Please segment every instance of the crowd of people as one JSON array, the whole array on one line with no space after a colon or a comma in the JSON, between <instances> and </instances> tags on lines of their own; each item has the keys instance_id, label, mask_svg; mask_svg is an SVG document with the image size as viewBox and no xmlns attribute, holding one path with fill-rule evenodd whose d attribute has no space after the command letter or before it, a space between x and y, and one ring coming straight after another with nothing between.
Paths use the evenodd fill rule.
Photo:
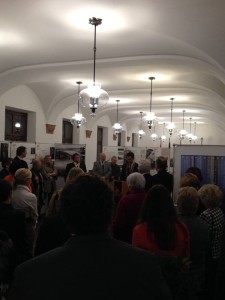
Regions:
<instances>
[{"instance_id":1,"label":"crowd of people","mask_svg":"<svg viewBox=\"0 0 225 300\"><path fill-rule=\"evenodd\" d=\"M0 184L0 276L1 296L8 300L44 299L67 299L74 297L81 299L150 299L211 300L224 299L225 294L223 280L225 272L225 212L221 209L224 196L220 188L214 184L202 184L202 171L195 167L187 169L185 175L180 178L180 186L177 197L173 200L173 175L167 171L167 157L159 156L156 160L156 174L151 175L151 162L146 158L137 163L133 152L128 152L122 168L117 165L117 157L112 155L111 162L106 161L106 154L100 153L99 160L93 163L93 169L88 173L85 163L81 159L79 153L73 153L71 160L65 167L65 184L58 189L56 183L58 174L51 156L47 155L44 159L34 159L30 170L24 159L26 155L26 147L20 146L14 159L6 162ZM125 181L128 189L125 194L121 195L116 206L111 181Z\"/></svg>"}]
</instances>

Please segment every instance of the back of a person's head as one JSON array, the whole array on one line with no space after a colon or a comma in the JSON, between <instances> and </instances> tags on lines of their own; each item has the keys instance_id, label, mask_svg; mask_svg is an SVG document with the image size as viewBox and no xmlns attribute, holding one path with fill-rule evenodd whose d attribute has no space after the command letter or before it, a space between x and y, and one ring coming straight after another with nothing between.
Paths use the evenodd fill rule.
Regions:
<instances>
[{"instance_id":1,"label":"back of a person's head","mask_svg":"<svg viewBox=\"0 0 225 300\"><path fill-rule=\"evenodd\" d=\"M205 184L200 188L198 192L200 197L201 201L205 207L206 208L214 208L219 206L223 203L222 202L224 196L222 190L217 185L213 184Z\"/></svg>"},{"instance_id":2,"label":"back of a person's head","mask_svg":"<svg viewBox=\"0 0 225 300\"><path fill-rule=\"evenodd\" d=\"M180 187L192 187L196 189L199 189L200 187L200 182L198 178L195 174L191 173L186 173L185 175L181 177L180 182Z\"/></svg>"},{"instance_id":3,"label":"back of a person's head","mask_svg":"<svg viewBox=\"0 0 225 300\"><path fill-rule=\"evenodd\" d=\"M75 167L71 168L67 176L66 181L67 182L76 178L79 174L84 173L84 171L80 168Z\"/></svg>"},{"instance_id":4,"label":"back of a person's head","mask_svg":"<svg viewBox=\"0 0 225 300\"><path fill-rule=\"evenodd\" d=\"M113 206L113 192L106 182L97 176L93 176L86 174L82 174L74 180L68 182L62 190L60 197L61 204L60 213L65 223L72 233L79 235L84 235L100 233L106 231L112 220Z\"/></svg>"},{"instance_id":5,"label":"back of a person's head","mask_svg":"<svg viewBox=\"0 0 225 300\"><path fill-rule=\"evenodd\" d=\"M0 203L7 201L11 194L12 190L12 185L8 182L3 179L0 179Z\"/></svg>"},{"instance_id":6,"label":"back of a person's head","mask_svg":"<svg viewBox=\"0 0 225 300\"><path fill-rule=\"evenodd\" d=\"M140 161L139 166L139 171L141 174L148 173L150 174L151 164L149 160L145 159L144 159Z\"/></svg>"},{"instance_id":7,"label":"back of a person's head","mask_svg":"<svg viewBox=\"0 0 225 300\"><path fill-rule=\"evenodd\" d=\"M26 149L27 148L23 146L19 146L16 151L16 155L20 156Z\"/></svg>"},{"instance_id":8,"label":"back of a person's head","mask_svg":"<svg viewBox=\"0 0 225 300\"><path fill-rule=\"evenodd\" d=\"M129 189L131 190L138 191L143 190L145 187L145 179L142 174L141 174L137 172L133 172L135 173L131 173L126 179L127 184Z\"/></svg>"},{"instance_id":9,"label":"back of a person's head","mask_svg":"<svg viewBox=\"0 0 225 300\"><path fill-rule=\"evenodd\" d=\"M28 179L31 179L32 178L32 174L30 170L26 168L22 168L18 169L15 173L14 178L14 187L21 184L22 185L26 183Z\"/></svg>"},{"instance_id":10,"label":"back of a person's head","mask_svg":"<svg viewBox=\"0 0 225 300\"><path fill-rule=\"evenodd\" d=\"M156 161L156 168L162 170L166 170L167 168L167 158L163 156L159 156Z\"/></svg>"},{"instance_id":11,"label":"back of a person's head","mask_svg":"<svg viewBox=\"0 0 225 300\"><path fill-rule=\"evenodd\" d=\"M160 184L159 184L152 186L149 190L147 194L141 211L141 221L144 222L151 222L162 220L159 222L163 221L167 222L166 221L170 219L176 219L176 213L173 201L171 197L170 193L166 187Z\"/></svg>"},{"instance_id":12,"label":"back of a person's head","mask_svg":"<svg viewBox=\"0 0 225 300\"><path fill-rule=\"evenodd\" d=\"M199 203L199 195L196 189L192 187L182 187L184 188L180 188L177 198L177 208L179 213L185 215L194 215L197 211Z\"/></svg>"},{"instance_id":13,"label":"back of a person's head","mask_svg":"<svg viewBox=\"0 0 225 300\"><path fill-rule=\"evenodd\" d=\"M166 187L160 184L152 186L148 192L142 207L138 223L146 223L147 225L149 235L154 235L155 241L159 248L163 250L171 249L171 247L174 247L176 239L176 225L178 222L177 213L172 200L170 193Z\"/></svg>"},{"instance_id":14,"label":"back of a person's head","mask_svg":"<svg viewBox=\"0 0 225 300\"><path fill-rule=\"evenodd\" d=\"M185 171L186 175L187 173L191 173L197 176L197 177L200 183L202 180L202 174L201 170L197 167L190 167Z\"/></svg>"}]
</instances>

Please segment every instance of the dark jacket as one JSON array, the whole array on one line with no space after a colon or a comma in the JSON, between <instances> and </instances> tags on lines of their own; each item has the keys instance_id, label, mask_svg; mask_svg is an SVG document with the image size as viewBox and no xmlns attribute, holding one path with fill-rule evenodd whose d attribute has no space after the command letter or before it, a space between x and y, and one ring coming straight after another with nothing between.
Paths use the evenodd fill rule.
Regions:
<instances>
[{"instance_id":1,"label":"dark jacket","mask_svg":"<svg viewBox=\"0 0 225 300\"><path fill-rule=\"evenodd\" d=\"M127 176L132 173L137 172L139 172L138 167L138 163L134 162L129 169L129 165L126 163L123 164L122 169L121 176L121 180L126 181Z\"/></svg>"},{"instance_id":2,"label":"dark jacket","mask_svg":"<svg viewBox=\"0 0 225 300\"><path fill-rule=\"evenodd\" d=\"M10 294L7 300L47 300L52 299L56 300L69 299L117 300L121 299L145 299L158 300L171 299L171 295L162 275L156 256L146 251L131 246L110 237L107 233L87 236L75 236L71 238L62 246L37 257L17 267L15 274L15 280Z\"/></svg>"},{"instance_id":3,"label":"dark jacket","mask_svg":"<svg viewBox=\"0 0 225 300\"><path fill-rule=\"evenodd\" d=\"M155 185L156 184L161 184L165 186L169 191L171 194L173 190L173 175L166 171L167 170L163 170L161 171L160 171L156 174L152 176L152 181L151 186Z\"/></svg>"},{"instance_id":4,"label":"dark jacket","mask_svg":"<svg viewBox=\"0 0 225 300\"><path fill-rule=\"evenodd\" d=\"M16 171L21 168L28 168L28 166L27 162L22 159L20 159L17 155L13 160L13 161L9 168L9 172L12 174L15 174Z\"/></svg>"},{"instance_id":5,"label":"dark jacket","mask_svg":"<svg viewBox=\"0 0 225 300\"><path fill-rule=\"evenodd\" d=\"M9 235L13 242L18 255L20 261L23 261L31 257L30 256L28 249L28 245L26 241L26 225L25 214L23 211L19 210L13 208L11 204L4 203L0 203L0 230L4 231Z\"/></svg>"},{"instance_id":6,"label":"dark jacket","mask_svg":"<svg viewBox=\"0 0 225 300\"><path fill-rule=\"evenodd\" d=\"M65 172L64 174L64 178L66 182L66 179L69 173L70 169L73 169L71 168L75 167L75 163L73 161L72 163L68 163L66 166ZM86 166L84 162L80 162L79 167L81 169L86 173L87 171Z\"/></svg>"}]
</instances>

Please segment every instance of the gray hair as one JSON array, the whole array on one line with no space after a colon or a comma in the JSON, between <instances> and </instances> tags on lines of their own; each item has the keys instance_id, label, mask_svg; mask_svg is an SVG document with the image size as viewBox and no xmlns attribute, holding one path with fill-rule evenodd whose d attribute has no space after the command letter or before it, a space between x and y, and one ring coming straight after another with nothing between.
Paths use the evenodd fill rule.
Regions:
<instances>
[{"instance_id":1,"label":"gray hair","mask_svg":"<svg viewBox=\"0 0 225 300\"><path fill-rule=\"evenodd\" d=\"M150 161L146 159L144 159L140 161L139 166L139 172L142 174L146 173L150 173L151 165Z\"/></svg>"},{"instance_id":2,"label":"gray hair","mask_svg":"<svg viewBox=\"0 0 225 300\"><path fill-rule=\"evenodd\" d=\"M126 181L129 188L129 189L134 190L143 190L145 187L145 179L143 175L137 172L133 172L135 173L131 173L127 178Z\"/></svg>"}]
</instances>

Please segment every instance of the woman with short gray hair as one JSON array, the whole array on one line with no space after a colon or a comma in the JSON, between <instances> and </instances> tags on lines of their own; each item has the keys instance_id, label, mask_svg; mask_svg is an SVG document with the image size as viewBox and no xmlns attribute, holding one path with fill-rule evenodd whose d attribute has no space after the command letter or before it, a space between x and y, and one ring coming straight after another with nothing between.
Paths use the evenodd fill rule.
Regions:
<instances>
[{"instance_id":1,"label":"woman with short gray hair","mask_svg":"<svg viewBox=\"0 0 225 300\"><path fill-rule=\"evenodd\" d=\"M132 231L136 223L141 207L147 193L144 191L145 185L145 180L142 174L138 173L139 172L134 172L129 175L126 180L129 190L129 192L120 199L117 208L113 225L113 233L115 238L131 244L132 240Z\"/></svg>"}]
</instances>

